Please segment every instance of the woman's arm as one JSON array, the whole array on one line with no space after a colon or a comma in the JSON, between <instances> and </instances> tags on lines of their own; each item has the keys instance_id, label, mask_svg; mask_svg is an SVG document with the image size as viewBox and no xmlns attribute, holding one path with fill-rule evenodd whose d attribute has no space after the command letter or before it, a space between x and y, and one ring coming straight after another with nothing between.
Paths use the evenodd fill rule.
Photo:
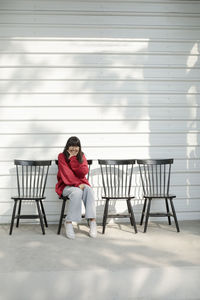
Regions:
<instances>
[{"instance_id":1,"label":"woman's arm","mask_svg":"<svg viewBox=\"0 0 200 300\"><path fill-rule=\"evenodd\" d=\"M70 160L69 164L75 175L79 178L83 178L87 174L89 170L87 161L84 155L83 156L83 162L81 163L79 163L76 156L72 156L70 159Z\"/></svg>"},{"instance_id":2,"label":"woman's arm","mask_svg":"<svg viewBox=\"0 0 200 300\"><path fill-rule=\"evenodd\" d=\"M59 154L58 159L58 167L62 181L67 185L72 186L78 187L81 183L79 178L74 173L70 168L67 163L63 154Z\"/></svg>"}]
</instances>

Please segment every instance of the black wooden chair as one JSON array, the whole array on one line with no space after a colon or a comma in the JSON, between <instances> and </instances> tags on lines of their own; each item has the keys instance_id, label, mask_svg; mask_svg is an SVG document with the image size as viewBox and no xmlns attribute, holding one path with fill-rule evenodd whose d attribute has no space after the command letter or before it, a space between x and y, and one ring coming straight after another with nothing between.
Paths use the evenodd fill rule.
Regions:
<instances>
[{"instance_id":1,"label":"black wooden chair","mask_svg":"<svg viewBox=\"0 0 200 300\"><path fill-rule=\"evenodd\" d=\"M178 232L180 231L174 206L173 200L176 196L169 193L170 186L171 166L173 163L173 159L166 159L160 160L151 159L147 160L136 160L139 166L141 182L142 182L143 193L144 203L141 218L140 225L142 225L145 216L145 220L144 233L147 230L148 220L150 216L155 217L168 217L168 222L171 226L171 221L170 217L173 217L174 219L177 231ZM152 199L165 199L166 211L164 212L154 212L150 213ZM170 210L168 200L169 200L171 207L172 213Z\"/></svg>"},{"instance_id":2,"label":"black wooden chair","mask_svg":"<svg viewBox=\"0 0 200 300\"><path fill-rule=\"evenodd\" d=\"M133 170L133 165L135 164L135 160L100 160L99 158L98 162L100 165L102 178L103 188L104 193L101 198L106 200L104 209L103 222L103 228L102 232L104 235L105 231L107 218L130 218L130 222L134 229L137 234L137 229L134 215L131 203L131 199L135 198L131 193L131 186ZM109 200L116 200L118 199L123 199L127 201L128 214L108 214L109 204Z\"/></svg>"},{"instance_id":3,"label":"black wooden chair","mask_svg":"<svg viewBox=\"0 0 200 300\"><path fill-rule=\"evenodd\" d=\"M60 234L62 224L63 220L66 216L65 211L66 201L70 199L66 196L61 195L59 198L60 199L62 199L63 203L62 201L62 206L60 216L58 229L57 234ZM92 160L87 160L89 168L89 171L87 175L87 179L89 180L90 170L90 168L92 164ZM55 160L56 165L58 165L58 160ZM85 218L85 216L86 215L82 214L82 218Z\"/></svg>"},{"instance_id":4,"label":"black wooden chair","mask_svg":"<svg viewBox=\"0 0 200 300\"><path fill-rule=\"evenodd\" d=\"M19 225L19 219L34 219L39 218L43 234L45 234L44 224L43 223L43 219L47 228L48 225L44 208L42 200L46 198L44 195L47 179L49 168L51 164L51 160L45 160L39 161L31 160L14 160L14 163L16 166L18 195L10 198L14 200L14 205L12 215L10 229L10 236L12 233L15 218L16 220L17 218L16 227L20 226ZM33 215L22 215L21 212L22 201L35 201L38 213L39 214ZM18 211L16 216L17 203L18 205Z\"/></svg>"}]
</instances>

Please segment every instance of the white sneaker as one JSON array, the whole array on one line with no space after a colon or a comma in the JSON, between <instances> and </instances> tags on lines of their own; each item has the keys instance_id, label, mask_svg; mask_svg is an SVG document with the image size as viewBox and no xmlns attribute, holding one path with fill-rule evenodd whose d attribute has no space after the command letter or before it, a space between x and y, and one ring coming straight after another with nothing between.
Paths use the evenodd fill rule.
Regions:
<instances>
[{"instance_id":1,"label":"white sneaker","mask_svg":"<svg viewBox=\"0 0 200 300\"><path fill-rule=\"evenodd\" d=\"M89 233L90 237L95 238L96 238L97 234L97 230L96 221L92 220L94 221L90 221L90 229Z\"/></svg>"},{"instance_id":2,"label":"white sneaker","mask_svg":"<svg viewBox=\"0 0 200 300\"><path fill-rule=\"evenodd\" d=\"M71 239L75 239L75 235L72 223L67 223L65 220L64 224L67 238Z\"/></svg>"}]
</instances>

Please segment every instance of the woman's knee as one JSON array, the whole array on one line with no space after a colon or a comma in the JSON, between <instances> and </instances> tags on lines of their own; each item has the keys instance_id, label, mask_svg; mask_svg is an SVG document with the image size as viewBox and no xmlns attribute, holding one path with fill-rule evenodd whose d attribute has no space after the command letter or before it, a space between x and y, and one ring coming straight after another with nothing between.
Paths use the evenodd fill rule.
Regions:
<instances>
[{"instance_id":1,"label":"woman's knee","mask_svg":"<svg viewBox=\"0 0 200 300\"><path fill-rule=\"evenodd\" d=\"M69 196L69 198L74 199L80 199L81 201L83 193L81 189L80 188L76 188L76 190L75 188Z\"/></svg>"}]
</instances>

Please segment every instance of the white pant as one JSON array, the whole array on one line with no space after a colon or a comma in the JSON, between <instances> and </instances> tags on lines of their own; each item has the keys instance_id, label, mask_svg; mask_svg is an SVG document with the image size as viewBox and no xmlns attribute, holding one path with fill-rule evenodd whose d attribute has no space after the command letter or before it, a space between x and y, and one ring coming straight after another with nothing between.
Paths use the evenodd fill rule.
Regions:
<instances>
[{"instance_id":1,"label":"white pant","mask_svg":"<svg viewBox=\"0 0 200 300\"><path fill-rule=\"evenodd\" d=\"M85 208L85 217L88 219L92 218L96 218L96 214L95 201L93 191L91 187L87 185L86 184L84 190L81 189L77 187L67 186L64 189L62 194L63 196L67 196L69 199L69 203L67 212L66 221L71 222L80 222L81 220L82 206L82 201L83 201Z\"/></svg>"}]
</instances>

